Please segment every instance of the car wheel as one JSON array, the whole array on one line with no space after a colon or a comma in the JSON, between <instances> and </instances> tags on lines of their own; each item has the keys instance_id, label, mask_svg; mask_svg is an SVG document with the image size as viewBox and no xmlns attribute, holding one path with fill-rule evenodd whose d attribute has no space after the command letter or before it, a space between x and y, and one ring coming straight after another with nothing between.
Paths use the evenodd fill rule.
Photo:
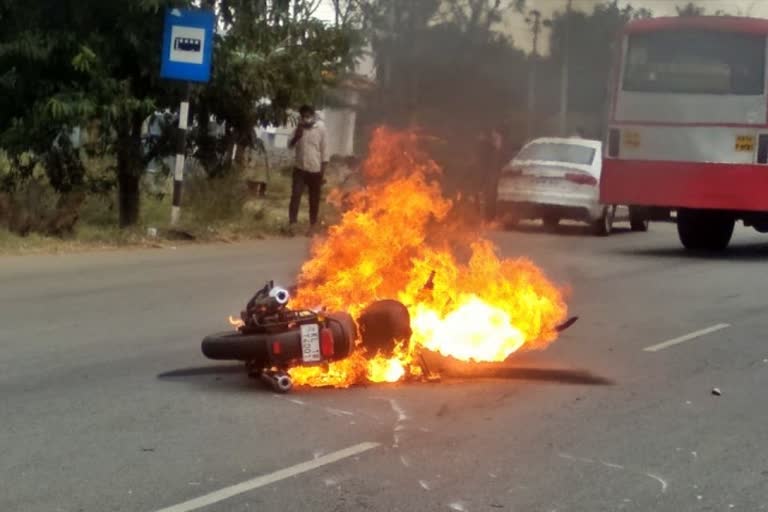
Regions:
<instances>
[{"instance_id":1,"label":"car wheel","mask_svg":"<svg viewBox=\"0 0 768 512\"><path fill-rule=\"evenodd\" d=\"M542 220L544 227L549 230L555 230L558 226L560 222L560 218L556 216L552 215L545 215Z\"/></svg>"},{"instance_id":2,"label":"car wheel","mask_svg":"<svg viewBox=\"0 0 768 512\"><path fill-rule=\"evenodd\" d=\"M605 206L601 217L592 223L592 231L597 236L606 236L610 235L613 229L613 223L615 215L615 206Z\"/></svg>"},{"instance_id":3,"label":"car wheel","mask_svg":"<svg viewBox=\"0 0 768 512\"><path fill-rule=\"evenodd\" d=\"M640 211L636 208L630 207L629 210L630 226L632 231L637 232L644 232L648 231L649 227L649 220L643 216L642 216Z\"/></svg>"},{"instance_id":4,"label":"car wheel","mask_svg":"<svg viewBox=\"0 0 768 512\"><path fill-rule=\"evenodd\" d=\"M514 230L518 228L520 222L520 218L515 215L507 215L503 217L502 223L504 230L508 231L510 230Z\"/></svg>"}]
</instances>

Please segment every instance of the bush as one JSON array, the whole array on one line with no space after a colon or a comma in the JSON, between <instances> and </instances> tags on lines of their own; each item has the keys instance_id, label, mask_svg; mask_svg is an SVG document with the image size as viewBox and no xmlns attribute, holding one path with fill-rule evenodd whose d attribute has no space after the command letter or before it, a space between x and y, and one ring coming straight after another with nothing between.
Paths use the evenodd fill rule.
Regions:
<instances>
[{"instance_id":1,"label":"bush","mask_svg":"<svg viewBox=\"0 0 768 512\"><path fill-rule=\"evenodd\" d=\"M244 204L247 198L247 187L238 174L233 172L219 177L209 178L198 176L185 180L183 194L183 205L186 215L198 222L207 223L232 220L239 218Z\"/></svg>"}]
</instances>

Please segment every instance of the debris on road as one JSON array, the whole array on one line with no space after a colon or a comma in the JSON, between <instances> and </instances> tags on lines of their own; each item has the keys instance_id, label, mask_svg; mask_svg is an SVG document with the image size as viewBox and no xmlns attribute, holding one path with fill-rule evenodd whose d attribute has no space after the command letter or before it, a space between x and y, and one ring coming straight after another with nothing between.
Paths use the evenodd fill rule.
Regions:
<instances>
[{"instance_id":1,"label":"debris on road","mask_svg":"<svg viewBox=\"0 0 768 512\"><path fill-rule=\"evenodd\" d=\"M712 390L712 394L716 396L721 396L722 394L721 390L718 388L713 388Z\"/></svg>"}]
</instances>

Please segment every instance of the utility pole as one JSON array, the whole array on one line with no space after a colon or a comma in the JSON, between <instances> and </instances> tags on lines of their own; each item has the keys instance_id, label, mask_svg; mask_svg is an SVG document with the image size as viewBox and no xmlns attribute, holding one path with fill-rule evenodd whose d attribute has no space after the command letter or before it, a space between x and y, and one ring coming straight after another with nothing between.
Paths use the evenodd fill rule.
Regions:
<instances>
[{"instance_id":1,"label":"utility pole","mask_svg":"<svg viewBox=\"0 0 768 512\"><path fill-rule=\"evenodd\" d=\"M536 89L536 67L538 59L538 40L541 29L541 12L534 9L529 12L529 17L526 18L526 23L531 26L532 38L533 38L532 51L529 60L528 93L527 133L527 139L532 138L534 129L534 119L536 104L535 87Z\"/></svg>"},{"instance_id":2,"label":"utility pole","mask_svg":"<svg viewBox=\"0 0 768 512\"><path fill-rule=\"evenodd\" d=\"M173 191L171 217L171 226L177 226L180 216L186 152L189 111L189 105L191 93L191 83L187 82L183 99L180 104L177 136L174 172Z\"/></svg>"},{"instance_id":3,"label":"utility pole","mask_svg":"<svg viewBox=\"0 0 768 512\"><path fill-rule=\"evenodd\" d=\"M570 61L570 36L571 26L572 0L567 0L567 6L564 21L565 25L564 32L564 39L562 49L561 89L560 92L560 132L561 136L566 136L568 128L568 101Z\"/></svg>"}]
</instances>

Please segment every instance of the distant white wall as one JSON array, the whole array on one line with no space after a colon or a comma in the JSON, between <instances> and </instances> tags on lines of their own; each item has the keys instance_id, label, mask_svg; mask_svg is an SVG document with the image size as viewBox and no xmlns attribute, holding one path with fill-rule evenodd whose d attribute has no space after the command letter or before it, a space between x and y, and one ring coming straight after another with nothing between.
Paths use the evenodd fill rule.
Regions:
<instances>
[{"instance_id":1,"label":"distant white wall","mask_svg":"<svg viewBox=\"0 0 768 512\"><path fill-rule=\"evenodd\" d=\"M356 121L356 113L353 109L327 109L324 113L324 120L328 136L328 142L330 155L349 156L354 154L354 141Z\"/></svg>"},{"instance_id":2,"label":"distant white wall","mask_svg":"<svg viewBox=\"0 0 768 512\"><path fill-rule=\"evenodd\" d=\"M356 113L353 109L343 108L338 109L332 108L317 111L318 117L324 124L327 131L329 152L331 156L350 156L354 154L354 145L356 121ZM268 148L277 149L285 149L294 130L292 126L271 127L257 129L257 135L265 144Z\"/></svg>"}]
</instances>

